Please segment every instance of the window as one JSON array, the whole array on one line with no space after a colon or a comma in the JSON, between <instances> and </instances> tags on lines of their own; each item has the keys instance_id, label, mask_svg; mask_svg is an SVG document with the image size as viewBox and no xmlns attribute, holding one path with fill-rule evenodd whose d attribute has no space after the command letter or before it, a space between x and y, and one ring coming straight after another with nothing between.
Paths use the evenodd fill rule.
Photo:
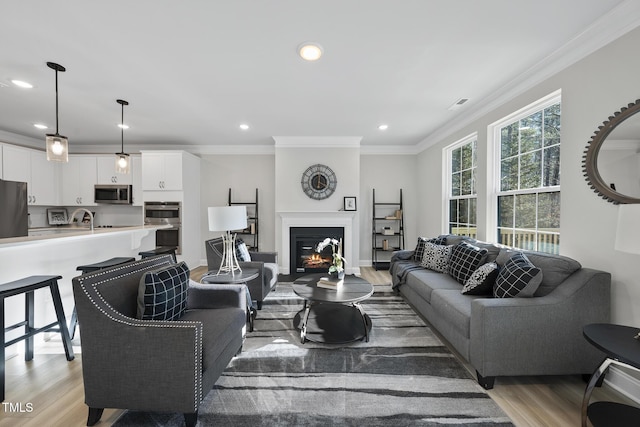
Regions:
<instances>
[{"instance_id":1,"label":"window","mask_svg":"<svg viewBox=\"0 0 640 427\"><path fill-rule=\"evenodd\" d=\"M448 177L447 183L448 215L444 216L448 219L448 232L453 234L476 237L477 222L476 217L477 207L476 178L477 154L476 156L477 138L474 134L455 143L445 149L446 168Z\"/></svg>"},{"instance_id":2,"label":"window","mask_svg":"<svg viewBox=\"0 0 640 427\"><path fill-rule=\"evenodd\" d=\"M496 164L495 201L497 212L496 235L499 243L523 249L534 250L551 253L559 254L560 232L560 139L561 113L560 94L556 93L513 116L493 125L497 156Z\"/></svg>"}]
</instances>

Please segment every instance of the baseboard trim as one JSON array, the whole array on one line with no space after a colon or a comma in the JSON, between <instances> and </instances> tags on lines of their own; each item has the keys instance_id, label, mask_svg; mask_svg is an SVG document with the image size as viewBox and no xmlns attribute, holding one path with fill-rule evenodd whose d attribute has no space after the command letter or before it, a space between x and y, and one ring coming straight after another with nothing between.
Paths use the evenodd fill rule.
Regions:
<instances>
[{"instance_id":1,"label":"baseboard trim","mask_svg":"<svg viewBox=\"0 0 640 427\"><path fill-rule=\"evenodd\" d=\"M608 386L629 399L640 405L640 378L635 377L624 370L620 368L612 366L606 375L605 382Z\"/></svg>"}]
</instances>

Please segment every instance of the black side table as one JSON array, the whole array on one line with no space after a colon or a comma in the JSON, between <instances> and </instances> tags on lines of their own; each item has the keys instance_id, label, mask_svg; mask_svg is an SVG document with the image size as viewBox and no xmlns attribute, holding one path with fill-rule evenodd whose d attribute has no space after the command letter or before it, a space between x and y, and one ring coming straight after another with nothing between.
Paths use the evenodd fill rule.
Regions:
<instances>
[{"instance_id":1,"label":"black side table","mask_svg":"<svg viewBox=\"0 0 640 427\"><path fill-rule=\"evenodd\" d=\"M258 277L259 273L259 270L255 268L246 268L241 271L234 274L226 273L217 274L212 271L207 273L202 277L201 282L207 284L242 284L246 285L247 282ZM253 325L256 314L256 310L253 306L253 302L248 287L246 287L247 303L247 320L249 324L249 331L253 332Z\"/></svg>"},{"instance_id":2,"label":"black side table","mask_svg":"<svg viewBox=\"0 0 640 427\"><path fill-rule=\"evenodd\" d=\"M600 366L595 371L586 387L582 404L582 426L587 427L587 418L595 427L611 425L611 421L615 419L615 425L619 427L632 426L637 426L640 419L640 408L630 406L614 402L595 402L589 406L589 399L594 388L602 379L611 365L625 367L640 372L640 340L633 338L640 332L640 328L609 324L591 324L584 327L583 334L587 341L605 353L607 356Z\"/></svg>"}]
</instances>

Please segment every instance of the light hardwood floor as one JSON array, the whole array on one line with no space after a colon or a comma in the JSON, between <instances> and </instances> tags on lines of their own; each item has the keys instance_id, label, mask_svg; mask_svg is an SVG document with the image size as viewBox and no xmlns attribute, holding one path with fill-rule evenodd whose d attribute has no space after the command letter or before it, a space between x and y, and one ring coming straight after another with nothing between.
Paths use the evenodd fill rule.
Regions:
<instances>
[{"instance_id":1,"label":"light hardwood floor","mask_svg":"<svg viewBox=\"0 0 640 427\"><path fill-rule=\"evenodd\" d=\"M86 422L87 410L84 399L79 341L74 339L75 360L67 362L59 339L53 333L51 339L36 346L36 355L32 361L26 363L20 355L6 362L6 387L5 400L0 408L0 427L83 426ZM580 407L585 384L579 376L556 376L552 377L521 377L497 378L495 388L488 393L499 404L517 426L537 426L571 427L580 425ZM375 285L390 284L390 278L387 271L376 271L371 268L362 268L362 276ZM124 411L114 409L106 409L98 426L110 426ZM595 392L594 399L620 399L605 386ZM192 271L192 278L197 281L207 269L201 267Z\"/></svg>"}]
</instances>

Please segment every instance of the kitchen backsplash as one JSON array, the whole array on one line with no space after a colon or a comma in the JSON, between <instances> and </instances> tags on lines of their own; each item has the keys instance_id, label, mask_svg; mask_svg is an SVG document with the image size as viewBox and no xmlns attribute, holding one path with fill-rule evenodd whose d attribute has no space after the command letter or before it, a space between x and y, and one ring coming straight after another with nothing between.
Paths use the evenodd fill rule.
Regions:
<instances>
[{"instance_id":1,"label":"kitchen backsplash","mask_svg":"<svg viewBox=\"0 0 640 427\"><path fill-rule=\"evenodd\" d=\"M139 206L97 205L99 206L82 206L95 214L95 226L116 226L143 225L143 208ZM37 206L29 206L28 210L30 219L29 224L29 228L44 227L49 226L47 216L47 207ZM66 206L67 213L70 215L79 206ZM83 215L79 212L76 217L79 221ZM58 209L62 207L54 207Z\"/></svg>"}]
</instances>

